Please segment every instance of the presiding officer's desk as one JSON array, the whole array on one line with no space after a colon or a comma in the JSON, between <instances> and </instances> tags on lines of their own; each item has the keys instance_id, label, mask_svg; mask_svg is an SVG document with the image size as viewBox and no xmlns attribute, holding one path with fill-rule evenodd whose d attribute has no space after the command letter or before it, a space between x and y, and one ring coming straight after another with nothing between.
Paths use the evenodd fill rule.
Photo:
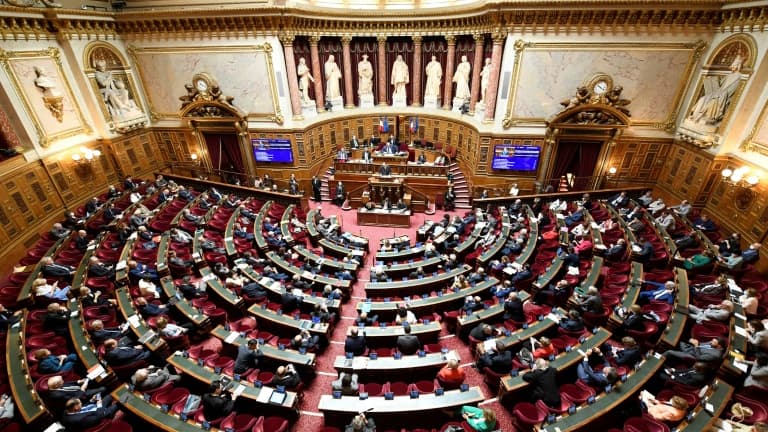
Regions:
<instances>
[{"instance_id":1,"label":"presiding officer's desk","mask_svg":"<svg viewBox=\"0 0 768 432\"><path fill-rule=\"evenodd\" d=\"M541 432L571 431L584 430L583 428L600 417L607 414L630 398L636 396L646 383L661 367L663 363L663 357L656 353L643 361L637 369L628 373L626 381L617 386L611 393L604 393L598 394L593 404L586 404L578 407L575 413L558 416L554 423L542 426Z\"/></svg>"},{"instance_id":2,"label":"presiding officer's desk","mask_svg":"<svg viewBox=\"0 0 768 432\"><path fill-rule=\"evenodd\" d=\"M273 360L278 364L293 363L298 371L304 368L314 369L316 362L316 354L307 352L303 354L299 351L288 348L282 350L274 346L267 344L261 344L260 349L264 357ZM245 345L249 338L237 332L227 330L223 325L219 325L211 331L211 335L220 339L224 342L237 346Z\"/></svg>"},{"instance_id":3,"label":"presiding officer's desk","mask_svg":"<svg viewBox=\"0 0 768 432\"><path fill-rule=\"evenodd\" d=\"M326 424L348 424L350 419L360 412L371 410L376 420L377 426L383 427L389 424L396 424L401 426L407 424L412 427L427 425L434 425L434 417L429 414L448 409L458 408L465 405L474 405L486 400L480 387L474 386L463 392L457 389L445 391L443 395L438 396L434 394L422 394L416 399L412 399L408 396L396 396L391 400L386 400L384 396L371 396L363 400L355 396L344 396L335 400L332 395L322 395L319 402L318 408L325 416Z\"/></svg>"},{"instance_id":4,"label":"presiding officer's desk","mask_svg":"<svg viewBox=\"0 0 768 432\"><path fill-rule=\"evenodd\" d=\"M565 370L578 363L583 359L583 355L579 351L587 352L593 348L599 347L611 337L611 333L603 328L599 328L597 332L587 338L582 342L572 347L570 351L564 351L558 354L555 359L550 361L550 366L556 369L560 373ZM499 390L499 397L501 398L507 393L523 389L529 384L522 379L522 370L517 376L507 375L501 378L501 384Z\"/></svg>"},{"instance_id":5,"label":"presiding officer's desk","mask_svg":"<svg viewBox=\"0 0 768 432\"><path fill-rule=\"evenodd\" d=\"M410 228L410 223L411 211L407 209L395 209L389 210L378 208L370 210L363 207L357 209L357 224L365 226L378 226L391 227Z\"/></svg>"}]
</instances>

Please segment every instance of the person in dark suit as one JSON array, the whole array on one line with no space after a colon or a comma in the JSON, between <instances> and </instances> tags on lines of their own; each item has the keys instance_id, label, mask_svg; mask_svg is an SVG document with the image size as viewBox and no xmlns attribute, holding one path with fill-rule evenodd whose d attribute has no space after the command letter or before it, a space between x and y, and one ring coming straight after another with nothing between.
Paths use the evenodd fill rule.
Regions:
<instances>
[{"instance_id":1,"label":"person in dark suit","mask_svg":"<svg viewBox=\"0 0 768 432\"><path fill-rule=\"evenodd\" d=\"M614 260L618 260L622 259L626 251L626 240L622 238L618 239L615 245L613 245L607 249L604 255L606 259Z\"/></svg>"},{"instance_id":2,"label":"person in dark suit","mask_svg":"<svg viewBox=\"0 0 768 432\"><path fill-rule=\"evenodd\" d=\"M421 347L421 343L417 336L411 334L411 325L404 325L403 328L405 334L398 336L396 345L399 352L400 352L404 355L408 355L415 354Z\"/></svg>"},{"instance_id":3,"label":"person in dark suit","mask_svg":"<svg viewBox=\"0 0 768 432\"><path fill-rule=\"evenodd\" d=\"M203 414L206 420L210 421L222 418L230 414L234 408L234 402L236 398L231 394L223 390L221 381L215 380L209 385L209 392L204 394L201 399L201 404L203 408Z\"/></svg>"},{"instance_id":4,"label":"person in dark suit","mask_svg":"<svg viewBox=\"0 0 768 432\"><path fill-rule=\"evenodd\" d=\"M62 223L63 227L69 230L82 229L85 225L85 220L77 217L74 213L70 211L65 214L65 219Z\"/></svg>"},{"instance_id":5,"label":"person in dark suit","mask_svg":"<svg viewBox=\"0 0 768 432\"><path fill-rule=\"evenodd\" d=\"M106 206L102 214L105 222L109 223L116 219L121 213L114 205L114 204L110 202Z\"/></svg>"},{"instance_id":6,"label":"person in dark suit","mask_svg":"<svg viewBox=\"0 0 768 432\"><path fill-rule=\"evenodd\" d=\"M141 368L136 371L131 378L131 383L135 386L136 390L145 391L156 389L168 382L177 383L181 381L181 376L177 375L171 374L167 368L160 368L152 366L148 368Z\"/></svg>"},{"instance_id":7,"label":"person in dark suit","mask_svg":"<svg viewBox=\"0 0 768 432\"><path fill-rule=\"evenodd\" d=\"M0 329L5 329L9 326L19 321L20 317L20 313L13 313L6 309L4 305L0 304Z\"/></svg>"},{"instance_id":8,"label":"person in dark suit","mask_svg":"<svg viewBox=\"0 0 768 432\"><path fill-rule=\"evenodd\" d=\"M453 187L449 187L444 196L444 209L447 211L453 210L455 207L455 202L456 196L453 190Z\"/></svg>"},{"instance_id":9,"label":"person in dark suit","mask_svg":"<svg viewBox=\"0 0 768 432\"><path fill-rule=\"evenodd\" d=\"M606 202L610 205L617 208L627 206L629 203L629 199L625 191L622 192L609 198Z\"/></svg>"},{"instance_id":10,"label":"person in dark suit","mask_svg":"<svg viewBox=\"0 0 768 432\"><path fill-rule=\"evenodd\" d=\"M362 355L367 348L365 334L359 335L358 328L353 326L350 330L350 334L347 337L345 341L345 352L350 352L357 356Z\"/></svg>"},{"instance_id":11,"label":"person in dark suit","mask_svg":"<svg viewBox=\"0 0 768 432\"><path fill-rule=\"evenodd\" d=\"M367 148L363 150L362 159L364 163L372 163L372 156L370 150Z\"/></svg>"},{"instance_id":12,"label":"person in dark suit","mask_svg":"<svg viewBox=\"0 0 768 432\"><path fill-rule=\"evenodd\" d=\"M128 176L129 177L126 177L123 183L123 186L125 190L131 190L137 187L138 185L137 183L133 181L132 177Z\"/></svg>"},{"instance_id":13,"label":"person in dark suit","mask_svg":"<svg viewBox=\"0 0 768 432\"><path fill-rule=\"evenodd\" d=\"M313 176L311 182L313 193L313 197L316 202L320 202L321 200L321 192L322 182L317 176Z\"/></svg>"},{"instance_id":14,"label":"person in dark suit","mask_svg":"<svg viewBox=\"0 0 768 432\"><path fill-rule=\"evenodd\" d=\"M653 245L650 241L646 240L642 244L641 251L636 254L634 258L637 261L646 264L650 261L654 254L654 250Z\"/></svg>"},{"instance_id":15,"label":"person in dark suit","mask_svg":"<svg viewBox=\"0 0 768 432\"><path fill-rule=\"evenodd\" d=\"M573 332L579 332L584 330L584 324L579 312L575 310L570 310L567 316L562 318L560 321L559 326L565 330Z\"/></svg>"},{"instance_id":16,"label":"person in dark suit","mask_svg":"<svg viewBox=\"0 0 768 432\"><path fill-rule=\"evenodd\" d=\"M521 300L520 300L516 291L511 291L508 296L504 303L504 311L503 320L511 320L517 322L526 322L526 317L523 308L523 304Z\"/></svg>"},{"instance_id":17,"label":"person in dark suit","mask_svg":"<svg viewBox=\"0 0 768 432\"><path fill-rule=\"evenodd\" d=\"M628 336L622 337L622 348L615 351L613 355L614 363L618 366L627 366L631 367L638 363L642 360L642 353L639 346L634 338Z\"/></svg>"},{"instance_id":18,"label":"person in dark suit","mask_svg":"<svg viewBox=\"0 0 768 432\"><path fill-rule=\"evenodd\" d=\"M550 407L559 408L561 404L559 389L556 377L557 372L556 369L549 366L549 362L545 359L540 358L535 361L532 369L528 372L522 375L523 380L531 384L530 393L531 401L541 400Z\"/></svg>"},{"instance_id":19,"label":"person in dark suit","mask_svg":"<svg viewBox=\"0 0 768 432\"><path fill-rule=\"evenodd\" d=\"M291 348L298 350L307 350L307 351L321 347L320 346L320 337L317 335L311 335L307 330L303 330L291 340Z\"/></svg>"},{"instance_id":20,"label":"person in dark suit","mask_svg":"<svg viewBox=\"0 0 768 432\"><path fill-rule=\"evenodd\" d=\"M723 343L719 337L716 337L707 342L700 342L696 339L692 338L687 342L680 342L679 350L668 350L663 355L668 359L685 361L708 362L714 363L720 361L723 355Z\"/></svg>"},{"instance_id":21,"label":"person in dark suit","mask_svg":"<svg viewBox=\"0 0 768 432\"><path fill-rule=\"evenodd\" d=\"M118 411L118 406L113 403L112 397L108 395L103 398L99 398L97 402L84 406L80 399L75 397L68 400L65 406L65 411L61 419L61 424L69 431L81 431L99 425L103 420L114 418Z\"/></svg>"},{"instance_id":22,"label":"person in dark suit","mask_svg":"<svg viewBox=\"0 0 768 432\"><path fill-rule=\"evenodd\" d=\"M417 158L417 162L418 164L422 164L426 163L427 160L425 155L422 151Z\"/></svg>"},{"instance_id":23,"label":"person in dark suit","mask_svg":"<svg viewBox=\"0 0 768 432\"><path fill-rule=\"evenodd\" d=\"M277 369L275 374L270 382L270 386L283 386L287 389L291 389L297 387L301 382L301 378L294 368L292 364L285 366L279 366Z\"/></svg>"},{"instance_id":24,"label":"person in dark suit","mask_svg":"<svg viewBox=\"0 0 768 432\"><path fill-rule=\"evenodd\" d=\"M118 341L114 339L109 339L104 342L105 353L104 358L110 366L118 366L127 365L142 360L148 360L152 352L145 350L143 346L139 345L133 346L119 346Z\"/></svg>"},{"instance_id":25,"label":"person in dark suit","mask_svg":"<svg viewBox=\"0 0 768 432\"><path fill-rule=\"evenodd\" d=\"M360 145L358 139L353 135L349 143L351 148L354 149L360 148L359 147Z\"/></svg>"},{"instance_id":26,"label":"person in dark suit","mask_svg":"<svg viewBox=\"0 0 768 432\"><path fill-rule=\"evenodd\" d=\"M106 387L99 387L89 388L89 379L82 379L77 381L65 382L62 376L52 376L47 379L48 391L48 400L55 402L54 406L61 407L65 406L66 402L75 397L84 403L96 402L96 395L100 395L106 391Z\"/></svg>"},{"instance_id":27,"label":"person in dark suit","mask_svg":"<svg viewBox=\"0 0 768 432\"><path fill-rule=\"evenodd\" d=\"M707 363L703 362L695 362L692 368L677 369L667 368L658 374L661 382L673 384L678 383L698 388L710 382L710 369Z\"/></svg>"},{"instance_id":28,"label":"person in dark suit","mask_svg":"<svg viewBox=\"0 0 768 432\"><path fill-rule=\"evenodd\" d=\"M391 176L391 167L384 162L380 168L379 173L382 176Z\"/></svg>"},{"instance_id":29,"label":"person in dark suit","mask_svg":"<svg viewBox=\"0 0 768 432\"><path fill-rule=\"evenodd\" d=\"M505 349L504 343L500 340L496 340L495 348L484 353L478 358L477 365L478 369L481 370L486 367L490 368L494 372L498 374L506 374L510 372L512 367L512 361L513 355L511 351Z\"/></svg>"},{"instance_id":30,"label":"person in dark suit","mask_svg":"<svg viewBox=\"0 0 768 432\"><path fill-rule=\"evenodd\" d=\"M34 356L38 363L38 372L45 375L57 373L65 373L71 371L79 361L79 360L76 354L71 354L53 355L48 349L42 348L34 351Z\"/></svg>"},{"instance_id":31,"label":"person in dark suit","mask_svg":"<svg viewBox=\"0 0 768 432\"><path fill-rule=\"evenodd\" d=\"M54 223L52 228L49 232L50 236L55 239L62 239L68 236L72 232L69 230L64 228L61 223L56 222L58 223Z\"/></svg>"},{"instance_id":32,"label":"person in dark suit","mask_svg":"<svg viewBox=\"0 0 768 432\"><path fill-rule=\"evenodd\" d=\"M600 295L599 290L595 287L589 287L587 290L586 295L582 296L579 296L578 304L582 312L601 313L602 311L602 299Z\"/></svg>"},{"instance_id":33,"label":"person in dark suit","mask_svg":"<svg viewBox=\"0 0 768 432\"><path fill-rule=\"evenodd\" d=\"M86 203L85 208L86 212L86 216L88 216L92 215L98 211L100 209L102 205L97 197L94 197Z\"/></svg>"},{"instance_id":34,"label":"person in dark suit","mask_svg":"<svg viewBox=\"0 0 768 432\"><path fill-rule=\"evenodd\" d=\"M62 336L69 336L69 310L64 306L56 302L48 304L47 311L43 319L43 325L44 329L52 331L57 335Z\"/></svg>"},{"instance_id":35,"label":"person in dark suit","mask_svg":"<svg viewBox=\"0 0 768 432\"><path fill-rule=\"evenodd\" d=\"M137 297L135 301L137 308L142 316L146 317L162 315L163 314L167 314L169 309L167 305L159 305L152 303L147 302L146 298L142 297Z\"/></svg>"},{"instance_id":36,"label":"person in dark suit","mask_svg":"<svg viewBox=\"0 0 768 432\"><path fill-rule=\"evenodd\" d=\"M52 257L46 256L41 259L41 265L42 263L41 271L45 277L57 278L61 278L66 279L70 281L76 269L74 267L67 265L56 264Z\"/></svg>"},{"instance_id":37,"label":"person in dark suit","mask_svg":"<svg viewBox=\"0 0 768 432\"><path fill-rule=\"evenodd\" d=\"M237 374L241 374L245 372L250 368L256 368L263 354L259 348L258 340L254 339L249 339L247 344L238 346L238 352L234 367L233 372Z\"/></svg>"},{"instance_id":38,"label":"person in dark suit","mask_svg":"<svg viewBox=\"0 0 768 432\"><path fill-rule=\"evenodd\" d=\"M335 202L337 206L341 207L346 199L346 193L345 188L342 182L338 182L335 193L334 202Z\"/></svg>"},{"instance_id":39,"label":"person in dark suit","mask_svg":"<svg viewBox=\"0 0 768 432\"><path fill-rule=\"evenodd\" d=\"M131 338L127 336L128 328L126 324L118 327L106 328L101 320L92 320L90 325L91 333L91 338L95 345L100 345L110 339L114 339L117 340L119 345L123 346L127 346L134 342Z\"/></svg>"},{"instance_id":40,"label":"person in dark suit","mask_svg":"<svg viewBox=\"0 0 768 432\"><path fill-rule=\"evenodd\" d=\"M115 272L114 268L112 266L108 266L101 262L98 257L93 256L89 259L88 274L89 277L103 277L111 279L114 278Z\"/></svg>"}]
</instances>

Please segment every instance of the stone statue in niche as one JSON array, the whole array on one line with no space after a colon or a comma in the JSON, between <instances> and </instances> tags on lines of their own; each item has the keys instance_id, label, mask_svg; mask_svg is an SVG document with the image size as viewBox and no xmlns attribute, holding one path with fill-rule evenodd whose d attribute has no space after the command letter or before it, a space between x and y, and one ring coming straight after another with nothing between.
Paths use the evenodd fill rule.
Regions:
<instances>
[{"instance_id":1,"label":"stone statue in niche","mask_svg":"<svg viewBox=\"0 0 768 432\"><path fill-rule=\"evenodd\" d=\"M486 57L484 66L480 73L481 82L480 87L481 93L481 97L479 103L484 109L486 101L486 97L487 89L489 84L491 71L491 59Z\"/></svg>"},{"instance_id":2,"label":"stone statue in niche","mask_svg":"<svg viewBox=\"0 0 768 432\"><path fill-rule=\"evenodd\" d=\"M311 72L309 68L306 64L306 59L302 57L299 59L299 63L297 67L297 73L299 80L299 87L301 91L301 96L302 104L314 104L314 100L310 99L309 92L310 82L314 82L314 78L312 77Z\"/></svg>"},{"instance_id":3,"label":"stone statue in niche","mask_svg":"<svg viewBox=\"0 0 768 432\"><path fill-rule=\"evenodd\" d=\"M36 77L34 81L35 86L42 90L44 105L59 122L63 122L63 96L61 92L58 88L59 83L55 78L48 75L44 68L35 65L34 70Z\"/></svg>"},{"instance_id":4,"label":"stone statue in niche","mask_svg":"<svg viewBox=\"0 0 768 432\"><path fill-rule=\"evenodd\" d=\"M132 98L123 79L113 77L113 72L107 69L107 62L104 58L94 60L94 66L96 70L94 76L100 90L101 95L110 115L113 119L117 120L141 113L140 109Z\"/></svg>"},{"instance_id":5,"label":"stone statue in niche","mask_svg":"<svg viewBox=\"0 0 768 432\"><path fill-rule=\"evenodd\" d=\"M393 94L393 101L401 102L404 106L407 95L406 90L406 86L409 82L409 71L408 66L404 61L402 55L398 55L392 67L391 79L391 83L394 87Z\"/></svg>"},{"instance_id":6,"label":"stone statue in niche","mask_svg":"<svg viewBox=\"0 0 768 432\"><path fill-rule=\"evenodd\" d=\"M368 60L369 56L364 54L361 61L358 64L358 74L359 78L358 89L358 96L368 95L372 94L373 86L373 68L371 62Z\"/></svg>"},{"instance_id":7,"label":"stone statue in niche","mask_svg":"<svg viewBox=\"0 0 768 432\"><path fill-rule=\"evenodd\" d=\"M741 70L744 60L741 55L737 55L734 59L730 66L730 73L722 77L714 76L708 76L704 78L703 85L703 93L693 107L687 119L697 124L717 126L722 120L734 94L737 90L741 81Z\"/></svg>"},{"instance_id":8,"label":"stone statue in niche","mask_svg":"<svg viewBox=\"0 0 768 432\"><path fill-rule=\"evenodd\" d=\"M341 97L340 88L340 82L342 75L333 55L330 55L324 66L326 85L326 98L329 100Z\"/></svg>"},{"instance_id":9,"label":"stone statue in niche","mask_svg":"<svg viewBox=\"0 0 768 432\"><path fill-rule=\"evenodd\" d=\"M471 66L466 56L462 56L461 61L457 67L452 80L456 84L455 99L460 99L464 102L468 101L470 97L470 92L469 83L471 70Z\"/></svg>"},{"instance_id":10,"label":"stone statue in niche","mask_svg":"<svg viewBox=\"0 0 768 432\"><path fill-rule=\"evenodd\" d=\"M430 97L439 98L440 96L440 87L442 79L442 65L437 61L436 56L432 56L431 60L426 67L426 73L427 79L425 87L425 99Z\"/></svg>"}]
</instances>

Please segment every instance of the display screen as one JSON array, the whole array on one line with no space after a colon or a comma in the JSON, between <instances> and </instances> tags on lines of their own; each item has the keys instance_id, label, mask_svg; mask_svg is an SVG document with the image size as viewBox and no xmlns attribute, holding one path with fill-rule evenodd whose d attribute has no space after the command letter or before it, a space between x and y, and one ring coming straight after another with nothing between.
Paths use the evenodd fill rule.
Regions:
<instances>
[{"instance_id":1,"label":"display screen","mask_svg":"<svg viewBox=\"0 0 768 432\"><path fill-rule=\"evenodd\" d=\"M540 147L534 146L495 145L492 163L492 169L497 170L532 171L537 171L540 154Z\"/></svg>"},{"instance_id":2,"label":"display screen","mask_svg":"<svg viewBox=\"0 0 768 432\"><path fill-rule=\"evenodd\" d=\"M275 163L293 163L293 156L291 146L291 141L288 139L252 139L252 144L256 162Z\"/></svg>"}]
</instances>

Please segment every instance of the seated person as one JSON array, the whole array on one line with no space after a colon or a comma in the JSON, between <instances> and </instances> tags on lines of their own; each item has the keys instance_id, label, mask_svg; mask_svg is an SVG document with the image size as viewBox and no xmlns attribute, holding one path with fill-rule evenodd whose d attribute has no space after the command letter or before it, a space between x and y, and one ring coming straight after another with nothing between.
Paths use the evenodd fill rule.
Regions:
<instances>
[{"instance_id":1,"label":"seated person","mask_svg":"<svg viewBox=\"0 0 768 432\"><path fill-rule=\"evenodd\" d=\"M167 368L160 368L153 366L146 368L141 368L136 371L131 378L131 382L137 390L143 392L159 388L167 382L178 383L181 379L180 375L171 374Z\"/></svg>"},{"instance_id":2,"label":"seated person","mask_svg":"<svg viewBox=\"0 0 768 432\"><path fill-rule=\"evenodd\" d=\"M517 291L511 291L508 296L504 302L504 311L503 320L510 320L516 322L526 322L527 318L524 312L523 304L518 295Z\"/></svg>"},{"instance_id":3,"label":"seated person","mask_svg":"<svg viewBox=\"0 0 768 432\"><path fill-rule=\"evenodd\" d=\"M34 351L34 356L38 363L38 372L45 375L69 372L79 362L77 355L71 354L53 355L48 349L42 348Z\"/></svg>"},{"instance_id":4,"label":"seated person","mask_svg":"<svg viewBox=\"0 0 768 432\"><path fill-rule=\"evenodd\" d=\"M707 232L716 231L717 228L714 222L710 219L708 215L702 214L692 222L693 226L697 229L702 230L700 231Z\"/></svg>"},{"instance_id":5,"label":"seated person","mask_svg":"<svg viewBox=\"0 0 768 432\"><path fill-rule=\"evenodd\" d=\"M757 315L760 297L759 292L754 288L749 288L739 297L738 302L742 305L743 313L747 315Z\"/></svg>"},{"instance_id":6,"label":"seated person","mask_svg":"<svg viewBox=\"0 0 768 432\"><path fill-rule=\"evenodd\" d=\"M344 350L345 352L350 353L357 356L364 354L367 348L366 338L364 331L361 336L357 327L351 327L349 333L345 341Z\"/></svg>"},{"instance_id":7,"label":"seated person","mask_svg":"<svg viewBox=\"0 0 768 432\"><path fill-rule=\"evenodd\" d=\"M361 412L353 418L352 422L345 427L344 432L376 432L376 424L372 418L368 418L364 412Z\"/></svg>"},{"instance_id":8,"label":"seated person","mask_svg":"<svg viewBox=\"0 0 768 432\"><path fill-rule=\"evenodd\" d=\"M606 259L615 260L619 260L623 258L626 251L626 241L623 237L617 240L616 244L612 244L605 252L604 255Z\"/></svg>"},{"instance_id":9,"label":"seated person","mask_svg":"<svg viewBox=\"0 0 768 432\"><path fill-rule=\"evenodd\" d=\"M51 256L47 256L40 259L41 266L41 270L42 274L46 277L57 278L62 278L70 281L76 270L74 267L68 265L56 264Z\"/></svg>"},{"instance_id":10,"label":"seated person","mask_svg":"<svg viewBox=\"0 0 768 432\"><path fill-rule=\"evenodd\" d=\"M669 211L665 210L655 220L658 225L668 232L674 230L676 226L676 221L673 215Z\"/></svg>"},{"instance_id":11,"label":"seated person","mask_svg":"<svg viewBox=\"0 0 768 432\"><path fill-rule=\"evenodd\" d=\"M294 349L299 350L303 349L308 351L320 348L320 337L317 335L311 335L305 328L297 335L292 339L291 343L291 347Z\"/></svg>"},{"instance_id":12,"label":"seated person","mask_svg":"<svg viewBox=\"0 0 768 432\"><path fill-rule=\"evenodd\" d=\"M740 270L744 264L744 260L739 249L725 256L722 256L717 258L718 263L722 266L730 270Z\"/></svg>"},{"instance_id":13,"label":"seated person","mask_svg":"<svg viewBox=\"0 0 768 432\"><path fill-rule=\"evenodd\" d=\"M202 411L205 419L210 421L223 418L230 414L234 409L234 404L236 397L228 391L225 391L220 380L213 380L210 385L208 393L203 394L201 399Z\"/></svg>"},{"instance_id":14,"label":"seated person","mask_svg":"<svg viewBox=\"0 0 768 432\"><path fill-rule=\"evenodd\" d=\"M384 162L380 168L379 171L380 176L391 176L392 174L391 167Z\"/></svg>"},{"instance_id":15,"label":"seated person","mask_svg":"<svg viewBox=\"0 0 768 432\"><path fill-rule=\"evenodd\" d=\"M156 321L156 326L162 338L172 338L181 336L185 334L189 331L189 328L181 326L168 322L167 318L160 316ZM187 325L192 328L191 324Z\"/></svg>"},{"instance_id":16,"label":"seated person","mask_svg":"<svg viewBox=\"0 0 768 432\"><path fill-rule=\"evenodd\" d=\"M707 249L701 253L693 256L682 261L682 266L687 270L693 270L702 268L713 262L714 256L713 252Z\"/></svg>"},{"instance_id":17,"label":"seated person","mask_svg":"<svg viewBox=\"0 0 768 432\"><path fill-rule=\"evenodd\" d=\"M128 324L125 323L117 327L105 328L102 320L96 319L91 322L90 326L91 334L91 339L96 346L103 344L107 339L117 339L120 345L127 345L133 343L133 339L128 336L129 328Z\"/></svg>"},{"instance_id":18,"label":"seated person","mask_svg":"<svg viewBox=\"0 0 768 432\"><path fill-rule=\"evenodd\" d=\"M579 312L576 310L570 310L567 315L560 320L559 326L565 330L573 332L581 332L585 329L584 323L581 317Z\"/></svg>"},{"instance_id":19,"label":"seated person","mask_svg":"<svg viewBox=\"0 0 768 432\"><path fill-rule=\"evenodd\" d=\"M416 354L421 347L421 343L417 336L411 334L411 325L404 325L403 328L405 334L398 336L396 344L398 351L404 355L409 355Z\"/></svg>"},{"instance_id":20,"label":"seated person","mask_svg":"<svg viewBox=\"0 0 768 432\"><path fill-rule=\"evenodd\" d=\"M234 373L239 374L243 374L249 369L254 369L258 366L259 362L263 355L262 353L257 339L248 339L246 344L238 346L238 352L233 370Z\"/></svg>"},{"instance_id":21,"label":"seated person","mask_svg":"<svg viewBox=\"0 0 768 432\"><path fill-rule=\"evenodd\" d=\"M146 361L150 358L151 352L145 349L142 345L130 346L119 346L118 341L114 339L109 339L104 342L104 349L105 351L104 358L110 366L121 366L126 365L143 360Z\"/></svg>"},{"instance_id":22,"label":"seated person","mask_svg":"<svg viewBox=\"0 0 768 432\"><path fill-rule=\"evenodd\" d=\"M570 295L570 287L568 281L563 279L554 284L550 284L548 287L540 289L533 298L532 302L536 305L546 304L547 300L550 296L554 298L553 304L562 304L567 300Z\"/></svg>"},{"instance_id":23,"label":"seated person","mask_svg":"<svg viewBox=\"0 0 768 432\"><path fill-rule=\"evenodd\" d=\"M169 309L167 305L161 305L153 303L149 303L144 297L137 297L134 302L141 315L145 317L156 316L166 314L168 313Z\"/></svg>"},{"instance_id":24,"label":"seated person","mask_svg":"<svg viewBox=\"0 0 768 432\"><path fill-rule=\"evenodd\" d=\"M340 391L342 395L351 396L356 396L358 393L358 375L353 373L352 374L344 372L342 372L337 380L332 382L332 391Z\"/></svg>"},{"instance_id":25,"label":"seated person","mask_svg":"<svg viewBox=\"0 0 768 432\"><path fill-rule=\"evenodd\" d=\"M679 396L674 396L666 403L658 401L652 394L647 391L642 391L640 397L641 402L643 403L647 410L646 414L656 420L661 421L676 422L682 420L685 416L688 408L688 404L686 400Z\"/></svg>"},{"instance_id":26,"label":"seated person","mask_svg":"<svg viewBox=\"0 0 768 432\"><path fill-rule=\"evenodd\" d=\"M642 360L642 353L635 339L629 336L622 337L622 348L615 348L611 349L611 353L614 363L618 366L626 366L631 367L638 363ZM606 343L603 347L608 346Z\"/></svg>"},{"instance_id":27,"label":"seated person","mask_svg":"<svg viewBox=\"0 0 768 432\"><path fill-rule=\"evenodd\" d=\"M52 331L57 335L62 336L69 336L69 311L65 306L58 303L50 303L47 308L47 311L43 319L43 325L44 329Z\"/></svg>"},{"instance_id":28,"label":"seated person","mask_svg":"<svg viewBox=\"0 0 768 432\"><path fill-rule=\"evenodd\" d=\"M583 312L588 312L596 314L599 314L603 312L602 298L598 289L594 286L590 286L584 295L577 295L577 303L582 313Z\"/></svg>"},{"instance_id":29,"label":"seated person","mask_svg":"<svg viewBox=\"0 0 768 432\"><path fill-rule=\"evenodd\" d=\"M692 387L700 387L711 382L711 373L707 362L696 361L692 368L684 368L680 369L666 368L661 372L659 374L659 378L662 382L671 386L677 383Z\"/></svg>"},{"instance_id":30,"label":"seated person","mask_svg":"<svg viewBox=\"0 0 768 432\"><path fill-rule=\"evenodd\" d=\"M719 304L711 304L704 308L700 308L694 305L688 305L688 316L700 323L707 320L724 322L728 322L733 313L734 305L730 300L724 300Z\"/></svg>"},{"instance_id":31,"label":"seated person","mask_svg":"<svg viewBox=\"0 0 768 432\"><path fill-rule=\"evenodd\" d=\"M501 330L496 330L488 324L483 323L474 327L470 332L469 336L479 341L484 341L492 338L496 336L501 334Z\"/></svg>"},{"instance_id":32,"label":"seated person","mask_svg":"<svg viewBox=\"0 0 768 432\"><path fill-rule=\"evenodd\" d=\"M477 368L481 370L486 367L488 367L494 372L498 374L506 374L510 372L512 367L512 352L505 349L504 343L500 340L496 340L495 348L482 353L477 362ZM479 349L482 345L478 345Z\"/></svg>"},{"instance_id":33,"label":"seated person","mask_svg":"<svg viewBox=\"0 0 768 432\"><path fill-rule=\"evenodd\" d=\"M292 389L298 386L301 382L301 378L297 372L292 364L289 364L285 366L279 366L276 371L272 379L269 384L272 386L283 386L287 389Z\"/></svg>"},{"instance_id":34,"label":"seated person","mask_svg":"<svg viewBox=\"0 0 768 432\"><path fill-rule=\"evenodd\" d=\"M682 200L680 204L676 206L670 206L669 208L679 215L684 217L688 215L692 209L692 205L686 200Z\"/></svg>"},{"instance_id":35,"label":"seated person","mask_svg":"<svg viewBox=\"0 0 768 432\"><path fill-rule=\"evenodd\" d=\"M468 405L466 405L461 408L461 415L474 431L481 432L489 432L496 429L496 414L489 408L480 408Z\"/></svg>"},{"instance_id":36,"label":"seated person","mask_svg":"<svg viewBox=\"0 0 768 432\"><path fill-rule=\"evenodd\" d=\"M466 377L464 370L459 367L459 361L453 358L448 360L447 364L437 373L437 378L441 385L451 388L457 388L463 383Z\"/></svg>"},{"instance_id":37,"label":"seated person","mask_svg":"<svg viewBox=\"0 0 768 432\"><path fill-rule=\"evenodd\" d=\"M406 323L412 325L417 323L417 319L414 313L410 309L407 305L402 307L402 305L398 307L397 313L395 319L396 324L402 324Z\"/></svg>"},{"instance_id":38,"label":"seated person","mask_svg":"<svg viewBox=\"0 0 768 432\"><path fill-rule=\"evenodd\" d=\"M676 296L676 285L674 281L668 281L663 284L652 281L645 281L645 284L656 289L647 290L640 292L638 298L638 304L646 304L652 301L666 302L670 304L674 303Z\"/></svg>"},{"instance_id":39,"label":"seated person","mask_svg":"<svg viewBox=\"0 0 768 432\"><path fill-rule=\"evenodd\" d=\"M722 358L724 350L723 345L720 338L712 338L710 341L702 343L694 338L690 338L688 342L680 342L679 350L669 350L662 354L668 359L701 362L705 362L713 363L718 361Z\"/></svg>"},{"instance_id":40,"label":"seated person","mask_svg":"<svg viewBox=\"0 0 768 432\"><path fill-rule=\"evenodd\" d=\"M50 285L45 278L40 278L33 281L32 286L33 293L35 297L44 297L50 299L62 301L67 301L71 286L68 285L62 288L58 286L59 282L57 281Z\"/></svg>"},{"instance_id":41,"label":"seated person","mask_svg":"<svg viewBox=\"0 0 768 432\"><path fill-rule=\"evenodd\" d=\"M75 381L65 382L62 376L58 375L47 378L48 392L48 400L56 402L56 406L64 407L67 401L73 398L79 399L85 403L96 402L97 396L106 392L106 387L93 387L89 388L90 379L82 379Z\"/></svg>"},{"instance_id":42,"label":"seated person","mask_svg":"<svg viewBox=\"0 0 768 432\"><path fill-rule=\"evenodd\" d=\"M760 243L752 243L748 248L742 251L742 257L745 263L752 263L756 262L759 258L759 250L763 244Z\"/></svg>"},{"instance_id":43,"label":"seated person","mask_svg":"<svg viewBox=\"0 0 768 432\"><path fill-rule=\"evenodd\" d=\"M118 406L114 404L111 396L107 395L102 398L100 396L95 403L84 405L81 400L77 398L73 398L67 401L65 405L65 411L61 418L61 424L69 431L82 431L97 426L104 420L115 418L118 412Z\"/></svg>"},{"instance_id":44,"label":"seated person","mask_svg":"<svg viewBox=\"0 0 768 432\"><path fill-rule=\"evenodd\" d=\"M586 353L581 363L577 365L576 373L579 379L590 385L598 388L602 388L608 385L613 385L619 378L615 367L611 366L607 359L603 355L599 349L594 348ZM598 360L602 361L602 371L598 371L590 365L590 357L594 357Z\"/></svg>"}]
</instances>

